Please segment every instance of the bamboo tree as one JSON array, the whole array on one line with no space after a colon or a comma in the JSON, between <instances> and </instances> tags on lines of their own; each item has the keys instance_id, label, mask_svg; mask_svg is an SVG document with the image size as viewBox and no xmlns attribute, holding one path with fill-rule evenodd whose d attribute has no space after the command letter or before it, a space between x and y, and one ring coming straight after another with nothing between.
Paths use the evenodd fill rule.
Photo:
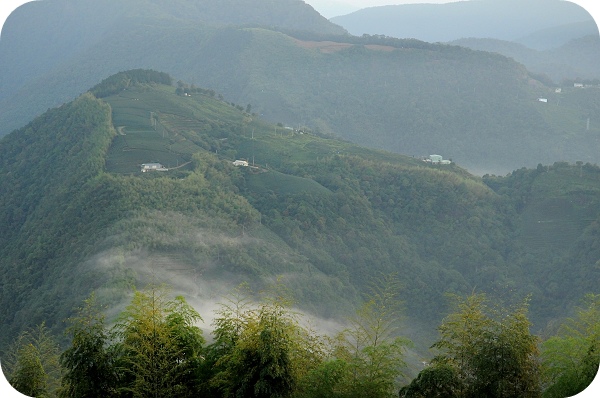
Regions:
<instances>
[{"instance_id":1,"label":"bamboo tree","mask_svg":"<svg viewBox=\"0 0 600 398\"><path fill-rule=\"evenodd\" d=\"M398 321L401 316L400 303L398 296L400 284L394 275L380 277L373 283L364 303L357 311L356 316L349 320L350 326L338 335L329 361L325 362L310 374L311 382L320 388L307 388L306 397L311 392L318 396L345 397L371 397L375 398L397 396L396 380L402 376L402 371L405 366L404 351L411 342L398 336Z\"/></svg>"},{"instance_id":2,"label":"bamboo tree","mask_svg":"<svg viewBox=\"0 0 600 398\"><path fill-rule=\"evenodd\" d=\"M542 352L545 386L544 397L556 398L575 395L587 388L596 376L600 362L600 294L587 294L584 299L582 307L578 308L575 317L569 319L561 326L557 335L544 342L542 346Z\"/></svg>"},{"instance_id":3,"label":"bamboo tree","mask_svg":"<svg viewBox=\"0 0 600 398\"><path fill-rule=\"evenodd\" d=\"M95 296L91 295L84 303L83 307L79 308L77 316L69 320L70 325L67 329L67 334L71 336L71 344L61 355L60 360L65 372L62 382L61 396L68 397L106 397L115 395L119 377L115 367L115 357L109 347L109 337L104 322L104 316L96 304Z\"/></svg>"},{"instance_id":4,"label":"bamboo tree","mask_svg":"<svg viewBox=\"0 0 600 398\"><path fill-rule=\"evenodd\" d=\"M44 323L32 329L21 333L11 346L6 357L5 369L9 383L18 391L26 395L34 397L56 397L59 391L61 374L61 369L59 363L59 351L57 342L49 333Z\"/></svg>"},{"instance_id":5,"label":"bamboo tree","mask_svg":"<svg viewBox=\"0 0 600 398\"><path fill-rule=\"evenodd\" d=\"M489 307L487 297L482 294L474 294L463 299L453 295L456 311L446 317L439 328L441 339L432 346L441 352L433 361L434 366L447 365L455 369L456 375L457 396L466 398L483 396L504 398L537 397L541 396L540 385L538 339L529 332L530 324L527 318L528 299L514 309L506 309L499 307Z\"/></svg>"},{"instance_id":6,"label":"bamboo tree","mask_svg":"<svg viewBox=\"0 0 600 398\"><path fill-rule=\"evenodd\" d=\"M322 342L314 332L301 326L299 322L299 315L290 310L291 301L282 283L277 283L259 303L254 305L250 303L248 290L238 289L217 312L218 316L215 321L215 343L214 348L222 353L215 365L219 371L213 376L211 383L222 396L231 397L287 397L292 395L301 379L322 361Z\"/></svg>"},{"instance_id":7,"label":"bamboo tree","mask_svg":"<svg viewBox=\"0 0 600 398\"><path fill-rule=\"evenodd\" d=\"M136 291L131 303L123 313L116 327L117 335L120 339L119 350L121 354L120 365L125 377L125 385L120 389L137 397L185 397L193 395L194 380L193 376L201 361L202 345L204 341L200 329L194 324L202 319L200 315L186 303L184 298L180 296L170 300L168 293L164 288L151 287L145 291Z\"/></svg>"}]
</instances>

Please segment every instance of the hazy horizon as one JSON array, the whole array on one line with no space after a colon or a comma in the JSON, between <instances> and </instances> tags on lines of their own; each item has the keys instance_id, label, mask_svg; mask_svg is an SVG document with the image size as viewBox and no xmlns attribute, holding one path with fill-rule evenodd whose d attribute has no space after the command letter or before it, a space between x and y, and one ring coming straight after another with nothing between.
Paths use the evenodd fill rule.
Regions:
<instances>
[{"instance_id":1,"label":"hazy horizon","mask_svg":"<svg viewBox=\"0 0 600 398\"><path fill-rule=\"evenodd\" d=\"M470 0L304 0L304 2L310 5L324 17L329 18L347 14L363 8L385 5L403 4L434 3L439 4L460 1L472 1ZM0 22L3 27L7 18L15 9L24 4L35 0L3 0L0 6ZM600 6L596 0L572 0L571 2L579 5L588 11L597 23L600 18Z\"/></svg>"}]
</instances>

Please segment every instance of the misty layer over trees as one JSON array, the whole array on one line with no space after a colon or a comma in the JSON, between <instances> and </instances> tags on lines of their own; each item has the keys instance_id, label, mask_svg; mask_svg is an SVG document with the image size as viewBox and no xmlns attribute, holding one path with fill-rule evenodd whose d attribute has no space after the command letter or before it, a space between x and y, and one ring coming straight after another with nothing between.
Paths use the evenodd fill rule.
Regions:
<instances>
[{"instance_id":1,"label":"misty layer over trees","mask_svg":"<svg viewBox=\"0 0 600 398\"><path fill-rule=\"evenodd\" d=\"M56 340L43 325L21 334L12 345L5 367L10 382L16 389L30 396L87 397L195 397L394 397L399 389L399 397L566 397L582 391L595 377L599 358L598 345L600 296L588 295L576 316L562 325L560 333L539 345L539 337L530 334L526 301L510 309L491 305L484 294L474 294L464 298L453 296L453 310L438 328L440 338L432 347L438 355L407 385L405 352L411 341L400 337L396 326L399 318L397 295L398 283L394 277L383 277L373 284L362 305L348 321L348 327L334 336L321 335L306 325L301 316L293 311L284 286L275 284L258 303L253 302L246 285L240 285L215 311L210 342L206 341L198 324L203 318L180 296L173 298L164 286L150 286L134 293L130 303L109 328L93 294L70 320L66 333L72 342L60 353Z\"/></svg>"}]
</instances>

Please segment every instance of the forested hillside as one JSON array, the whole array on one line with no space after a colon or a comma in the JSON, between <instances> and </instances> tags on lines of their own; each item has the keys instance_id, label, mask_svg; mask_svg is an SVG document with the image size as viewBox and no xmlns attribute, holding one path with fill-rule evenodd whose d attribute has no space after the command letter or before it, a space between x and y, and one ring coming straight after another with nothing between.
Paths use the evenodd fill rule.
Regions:
<instances>
[{"instance_id":1,"label":"forested hillside","mask_svg":"<svg viewBox=\"0 0 600 398\"><path fill-rule=\"evenodd\" d=\"M459 39L450 43L477 50L499 53L512 58L526 66L528 70L541 75L545 75L558 85L563 84L565 80L595 80L600 79L600 35L590 35L574 39L559 47L542 51L534 50L523 45L516 43L492 39L478 38Z\"/></svg>"},{"instance_id":2,"label":"forested hillside","mask_svg":"<svg viewBox=\"0 0 600 398\"><path fill-rule=\"evenodd\" d=\"M209 26L254 25L312 31L327 34L345 34L345 29L331 23L302 1L294 0L222 0L218 2L207 0L95 0L80 0L74 1L46 0L42 2L29 2L12 13L3 27L3 36L0 45L0 53L11 55L0 57L0 68L3 72L0 78L0 100L22 87L24 83L39 78L84 51L107 40L115 29L121 29L134 20L154 19L174 26L191 22ZM60 30L53 29L58 23L62 26Z\"/></svg>"},{"instance_id":3,"label":"forested hillside","mask_svg":"<svg viewBox=\"0 0 600 398\"><path fill-rule=\"evenodd\" d=\"M459 397L477 396L483 390L557 394L586 387L573 375L591 371L596 362L597 323L589 322L597 312L600 205L600 169L597 165L560 163L515 171L505 177L476 177L454 164L435 164L318 135L309 128L298 129L264 122L248 105L229 103L217 92L174 81L166 73L134 69L111 76L74 101L48 112L0 141L0 227L0 244L2 357L8 359L8 378L23 391L57 393L60 384L69 397L82 390L105 394L153 388L163 396L190 396L201 391L217 397L258 387L303 397L363 395L368 390L378 397L396 396L401 381L405 397L419 397L441 376ZM499 372L490 372L491 353L514 340ZM465 351L471 342L455 337L462 320L468 320L476 351ZM33 370L43 379L22 377L41 351L41 365ZM564 352L576 344L571 366L561 369ZM422 373L422 362L432 359L426 348L435 343L435 359ZM197 325L204 316L203 329L215 339L208 345ZM148 164L161 163L160 171L141 171ZM144 335L159 345L138 345ZM235 167L232 162L243 159L248 165ZM540 363L537 342L544 342ZM557 327L571 316L571 326ZM155 287L167 283L170 292ZM61 337L70 316L68 334ZM309 328L299 319L312 319ZM259 356L262 366L250 365Z\"/></svg>"},{"instance_id":4,"label":"forested hillside","mask_svg":"<svg viewBox=\"0 0 600 398\"><path fill-rule=\"evenodd\" d=\"M296 127L306 126L323 134L330 134L361 144L411 156L425 156L436 153L451 159L476 174L503 174L523 166L531 167L560 160L597 163L599 157L595 147L600 126L595 119L600 92L597 88L568 94L582 97L575 103L554 97L554 84L544 77L529 73L523 66L503 56L451 46L376 36L357 37L337 34L331 24L310 28L308 13L301 26L283 22L299 2L281 3L281 13L275 13L271 22L253 16L262 9L258 0L254 9L248 1L248 10L233 10L225 3L222 12L237 15L240 19L214 19L208 8L188 8L185 2L151 2L154 6L128 1L117 7L131 7L117 15L107 2L96 2L94 14L78 9L63 15L64 23L55 18L60 10L53 1L45 2L44 22L34 7L24 8L7 22L0 50L5 92L0 108L0 135L19 128L48 108L70 100L96 83L99 78L132 68L150 68L167 72L191 84L218 91L227 101L252 105L252 111L270 121ZM61 37L49 31L58 24L66 26ZM537 99L550 97L554 100L542 106ZM29 21L41 22L28 30ZM224 22L244 25L223 27ZM130 9L144 9L143 13L134 13ZM96 26L103 19L107 25Z\"/></svg>"},{"instance_id":5,"label":"forested hillside","mask_svg":"<svg viewBox=\"0 0 600 398\"><path fill-rule=\"evenodd\" d=\"M118 303L127 284L159 277L175 283L185 277L188 290L203 298L204 282L248 279L259 285L263 279L286 275L303 308L322 316L336 316L353 307L369 280L379 274L398 273L404 284L400 297L407 302L406 314L417 324L435 324L445 310L444 292L466 293L478 288L508 300L532 293L532 317L540 330L586 291L593 290L595 233L599 211L597 166L558 164L531 170L522 169L506 177L477 178L455 165L432 165L417 159L361 148L347 142L321 138L309 129L300 130L267 124L251 112L251 107L226 103L214 91L179 84L179 88L162 84L169 77L164 74L135 71L107 79L89 93L73 102L49 112L1 141L2 177L2 229L11 233L2 234L3 312L9 337L27 325L45 320L50 328L60 328L61 319L92 289L103 292L102 300ZM160 162L167 172L140 173L140 163ZM557 220L543 218L559 203L572 203ZM580 272L568 274L558 283L556 271L568 263ZM232 161L246 158L252 167L235 168Z\"/></svg>"}]
</instances>

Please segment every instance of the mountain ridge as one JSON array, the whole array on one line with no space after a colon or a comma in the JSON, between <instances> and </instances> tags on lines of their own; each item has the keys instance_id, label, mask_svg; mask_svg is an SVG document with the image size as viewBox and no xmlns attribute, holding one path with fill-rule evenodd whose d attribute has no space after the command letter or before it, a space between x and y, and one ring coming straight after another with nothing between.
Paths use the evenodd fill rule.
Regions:
<instances>
[{"instance_id":1,"label":"mountain ridge","mask_svg":"<svg viewBox=\"0 0 600 398\"><path fill-rule=\"evenodd\" d=\"M410 4L373 7L366 8L347 15L331 18L332 21L345 27L353 35L372 34L380 34L401 38L414 38L430 42L445 42L470 37L493 38L512 41L541 30L567 24L593 20L588 12L576 4L555 0L499 1L488 0L484 1L463 1L440 4ZM433 32L431 26L437 27Z\"/></svg>"},{"instance_id":2,"label":"mountain ridge","mask_svg":"<svg viewBox=\"0 0 600 398\"><path fill-rule=\"evenodd\" d=\"M571 304L578 300L581 292L575 288L582 274L589 290L596 271L587 262L596 255L594 243L600 214L598 167L590 164L560 164L518 170L505 177L474 177L456 165L437 166L414 158L366 148L335 139L319 137L315 132L270 124L248 112L251 108L226 102L216 92L179 83L177 87L164 84L165 74L134 69L111 77L92 89L100 99L90 93L45 114L0 140L0 182L3 186L0 225L14 234L0 234L0 273L6 287L0 296L5 344L24 327L43 321L55 331L78 303L93 290L111 308L122 302L129 286L152 282L157 276L200 303L245 279L257 288L279 276L297 296L300 308L322 317L336 318L352 308L370 279L379 273L399 273L406 282L401 296L408 304L407 315L417 325L436 325L445 307L443 292L469 293L474 286L509 302L533 293L531 313L537 328L543 329L550 320L563 316L564 297L555 273L570 261L570 274L562 274ZM536 215L552 210L551 198L576 202L561 216L572 232L560 248L552 245L558 231L540 229ZM155 161L167 162L166 156L182 156L189 165L164 172L141 173L140 163ZM428 335L407 325L419 343L426 347ZM232 161L244 157L255 167L233 167ZM529 239L533 227L543 241ZM577 220L583 213L588 221Z\"/></svg>"}]
</instances>

